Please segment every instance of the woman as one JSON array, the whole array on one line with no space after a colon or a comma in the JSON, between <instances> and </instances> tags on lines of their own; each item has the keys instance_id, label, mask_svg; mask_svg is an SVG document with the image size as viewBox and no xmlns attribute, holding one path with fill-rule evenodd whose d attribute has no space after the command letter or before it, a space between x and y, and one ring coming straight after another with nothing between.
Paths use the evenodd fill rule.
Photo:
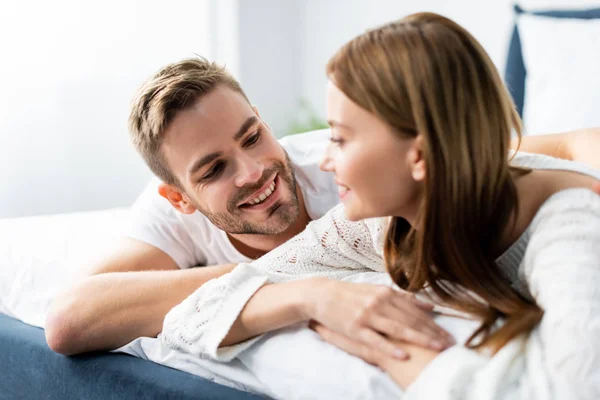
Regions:
<instances>
[{"instance_id":1,"label":"woman","mask_svg":"<svg viewBox=\"0 0 600 400\"><path fill-rule=\"evenodd\" d=\"M464 347L456 346L441 353L399 343L411 356L410 361L399 361L379 349L363 353L368 339L360 342L332 326L316 328L327 340L384 368L412 396L420 398L499 398L581 397L599 394L600 349L595 343L600 331L600 293L596 289L600 273L600 199L588 189L597 183L598 175L582 167L549 159L507 158L511 130L520 135L520 121L495 69L481 46L461 26L435 14L423 12L363 34L342 47L328 64L328 109L333 141L322 167L335 172L347 220L338 207L292 241L250 265L242 265L229 275L205 285L167 315L163 337L167 343L184 350L219 357L218 345L236 343L265 331L263 327L244 328L244 313L255 307L257 290L266 282L288 279L284 265L303 264L312 273L336 266L323 259L319 246L334 254L342 254L348 264L377 267L378 245L384 239L386 268L399 286L412 292L426 288L433 300L480 317L482 324ZM251 341L226 349L228 359ZM358 220L392 215L389 227L384 219ZM296 250L308 241L312 252ZM206 323L216 329L197 328ZM340 277L347 272L338 268Z\"/></svg>"},{"instance_id":2,"label":"woman","mask_svg":"<svg viewBox=\"0 0 600 400\"><path fill-rule=\"evenodd\" d=\"M459 309L479 315L483 324L468 342L471 348L505 352L495 360L526 360L527 366L512 367L512 371L521 371L525 375L504 377L504 395L537 398L549 393L556 396L572 394L587 396L598 388L599 347L595 344L599 328L581 326L598 322L600 295L595 289L600 263L600 201L585 188L593 185L594 179L570 172L514 169L506 160L511 130L520 135L520 121L493 65L479 44L461 26L434 14L418 14L359 37L344 46L330 61L327 69L330 79L328 111L333 127L332 140L339 146L331 150L322 165L336 174L349 220L393 214L385 243L387 269L400 287L413 291L428 287L439 299ZM494 393L491 379L484 385L455 389L459 379L473 378L499 365L473 359L475 353L461 348L449 350L430 368L429 377L449 376L457 380L446 385L427 385L432 380L423 375L420 385L411 392L424 398L467 397L477 389ZM413 367L402 365L389 371L406 388L436 354L417 348L411 350ZM377 163L391 178L386 186L389 199L375 202L368 180L354 169L367 169L371 176L379 171L367 163ZM349 351L360 354L360 348L325 328L320 330L326 338ZM503 346L520 335L534 330L529 342ZM387 163L372 156L377 154L395 154ZM525 385L546 380L547 385L537 387ZM539 351L544 354L543 363L532 354ZM569 333L578 338L576 343L568 343ZM501 328L494 329L501 316L505 321ZM380 149L375 149L377 137L381 139Z\"/></svg>"}]
</instances>

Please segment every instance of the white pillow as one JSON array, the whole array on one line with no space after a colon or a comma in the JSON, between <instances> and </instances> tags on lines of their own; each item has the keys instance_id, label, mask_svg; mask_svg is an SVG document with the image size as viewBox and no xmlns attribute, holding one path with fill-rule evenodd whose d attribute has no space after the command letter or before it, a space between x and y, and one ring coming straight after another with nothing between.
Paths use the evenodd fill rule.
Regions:
<instances>
[{"instance_id":1,"label":"white pillow","mask_svg":"<svg viewBox=\"0 0 600 400\"><path fill-rule=\"evenodd\" d=\"M153 361L166 366L188 372L225 385L279 399L294 400L329 400L333 399L356 400L390 400L402 398L402 391L385 372L325 342L305 324L298 324L265 335L258 341L241 353L231 363L222 363L186 354L169 348L162 344L161 340L153 338L139 338L117 350L132 355ZM391 286L392 282L387 273L368 272L353 275L344 280L356 282L382 284ZM472 332L471 321L452 318L453 323L459 328L466 327Z\"/></svg>"},{"instance_id":2,"label":"white pillow","mask_svg":"<svg viewBox=\"0 0 600 400\"><path fill-rule=\"evenodd\" d=\"M518 25L525 67L527 72L525 89L524 122L526 132L533 134L559 132L600 125L600 19L585 20L579 19L563 19L523 14L519 18Z\"/></svg>"},{"instance_id":3,"label":"white pillow","mask_svg":"<svg viewBox=\"0 0 600 400\"><path fill-rule=\"evenodd\" d=\"M161 364L207 378L218 383L280 399L293 400L302 400L306 399L319 400L341 399L348 400L389 400L402 398L403 392L385 372L326 343L314 332L308 329L306 324L299 324L276 331L266 335L239 355L232 363L221 363L193 356L168 348L162 344L161 340L153 338L139 338L117 350ZM444 316L436 316L436 322L454 336L458 343L464 342L478 327L479 322ZM392 281L387 273L368 272L355 274L343 280L359 283L368 283L392 286Z\"/></svg>"},{"instance_id":4,"label":"white pillow","mask_svg":"<svg viewBox=\"0 0 600 400\"><path fill-rule=\"evenodd\" d=\"M70 285L76 274L96 260L116 241L129 220L129 209L118 209L6 219L0 219L0 313L8 315L34 326L43 327L48 306L55 295Z\"/></svg>"}]
</instances>

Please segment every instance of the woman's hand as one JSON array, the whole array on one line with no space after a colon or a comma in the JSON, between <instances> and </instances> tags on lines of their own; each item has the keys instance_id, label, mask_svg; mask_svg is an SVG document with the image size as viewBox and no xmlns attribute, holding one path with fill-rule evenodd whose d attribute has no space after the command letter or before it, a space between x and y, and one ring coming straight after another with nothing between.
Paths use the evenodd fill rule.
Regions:
<instances>
[{"instance_id":1,"label":"woman's hand","mask_svg":"<svg viewBox=\"0 0 600 400\"><path fill-rule=\"evenodd\" d=\"M454 344L453 338L434 322L431 314L432 305L417 300L412 294L398 291L386 286L343 282L330 280L321 280L319 285L315 285L315 290L312 295L313 300L307 312L307 317L320 323L332 331L365 345L391 357L405 359L409 357L408 353L394 341L402 341L436 350L442 350Z\"/></svg>"},{"instance_id":2,"label":"woman's hand","mask_svg":"<svg viewBox=\"0 0 600 400\"><path fill-rule=\"evenodd\" d=\"M405 343L401 343L397 341L392 342L397 346L403 348L406 353L410 355L409 360L399 360L395 357L391 357L374 346L349 338L332 330L317 322L312 321L310 325L311 329L315 330L325 341L349 353L362 359L367 362L380 368L389 374L401 388L405 389L416 380L424 369L441 352Z\"/></svg>"}]
</instances>

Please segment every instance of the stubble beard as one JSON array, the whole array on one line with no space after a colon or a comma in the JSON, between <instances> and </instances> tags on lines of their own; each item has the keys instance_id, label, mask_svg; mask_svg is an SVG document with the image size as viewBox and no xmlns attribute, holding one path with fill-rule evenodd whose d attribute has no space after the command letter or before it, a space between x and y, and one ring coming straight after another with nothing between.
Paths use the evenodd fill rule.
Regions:
<instances>
[{"instance_id":1,"label":"stubble beard","mask_svg":"<svg viewBox=\"0 0 600 400\"><path fill-rule=\"evenodd\" d=\"M242 188L228 201L227 212L209 212L194 204L198 210L210 220L213 225L229 234L248 235L276 235L284 232L298 219L300 212L300 205L297 190L297 184L290 158L286 151L285 156L285 164L276 161L273 166L263 172L263 176L258 183ZM286 186L290 192L290 199L286 201L279 200L266 210L268 217L266 221L262 223L244 220L245 211L236 204L261 188L276 172L280 180L279 185Z\"/></svg>"}]
</instances>

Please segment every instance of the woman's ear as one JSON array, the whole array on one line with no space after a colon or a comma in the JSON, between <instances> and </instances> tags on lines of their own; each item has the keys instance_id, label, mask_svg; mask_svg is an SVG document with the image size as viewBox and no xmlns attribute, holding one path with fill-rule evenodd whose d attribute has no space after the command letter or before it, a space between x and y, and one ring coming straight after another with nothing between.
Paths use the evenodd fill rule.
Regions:
<instances>
[{"instance_id":1,"label":"woman's ear","mask_svg":"<svg viewBox=\"0 0 600 400\"><path fill-rule=\"evenodd\" d=\"M418 134L414 140L410 150L409 151L409 165L411 172L412 179L418 182L422 182L426 176L426 165L424 157L423 138L421 134Z\"/></svg>"},{"instance_id":2,"label":"woman's ear","mask_svg":"<svg viewBox=\"0 0 600 400\"><path fill-rule=\"evenodd\" d=\"M174 186L165 183L161 183L158 188L158 191L160 195L169 201L171 205L179 211L184 214L190 214L194 213L197 209L189 200L186 195Z\"/></svg>"}]
</instances>

